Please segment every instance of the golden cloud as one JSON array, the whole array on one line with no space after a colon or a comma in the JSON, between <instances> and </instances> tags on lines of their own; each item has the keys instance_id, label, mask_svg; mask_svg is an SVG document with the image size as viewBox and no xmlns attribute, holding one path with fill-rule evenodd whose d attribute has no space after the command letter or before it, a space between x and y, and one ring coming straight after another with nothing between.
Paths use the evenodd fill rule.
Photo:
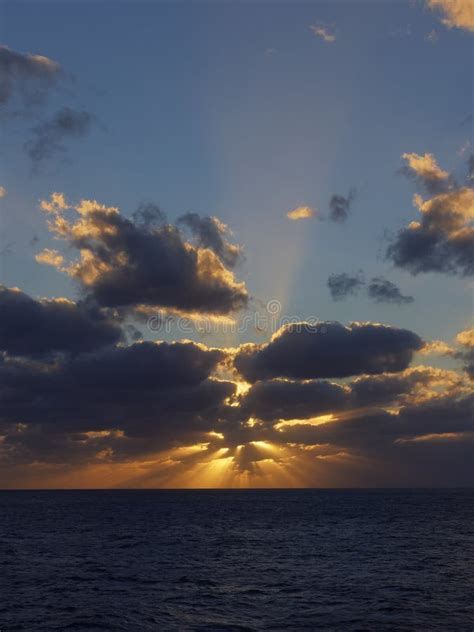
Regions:
<instances>
[{"instance_id":1,"label":"golden cloud","mask_svg":"<svg viewBox=\"0 0 474 632\"><path fill-rule=\"evenodd\" d=\"M444 180L449 177L449 173L439 167L435 158L432 154L428 153L421 155L414 153L402 153L402 158L406 160L410 169L423 179L432 180Z\"/></svg>"},{"instance_id":2,"label":"golden cloud","mask_svg":"<svg viewBox=\"0 0 474 632\"><path fill-rule=\"evenodd\" d=\"M444 16L441 21L449 28L457 28L466 30L474 33L474 3L470 0L427 0L427 6L433 10L439 10Z\"/></svg>"},{"instance_id":3,"label":"golden cloud","mask_svg":"<svg viewBox=\"0 0 474 632\"><path fill-rule=\"evenodd\" d=\"M465 330L457 334L456 339L458 343L464 345L462 346L474 347L474 328L470 328L472 329Z\"/></svg>"},{"instance_id":4,"label":"golden cloud","mask_svg":"<svg viewBox=\"0 0 474 632\"><path fill-rule=\"evenodd\" d=\"M303 219L308 219L316 216L316 211L308 206L299 206L292 210L287 213L288 219L295 221Z\"/></svg>"}]
</instances>

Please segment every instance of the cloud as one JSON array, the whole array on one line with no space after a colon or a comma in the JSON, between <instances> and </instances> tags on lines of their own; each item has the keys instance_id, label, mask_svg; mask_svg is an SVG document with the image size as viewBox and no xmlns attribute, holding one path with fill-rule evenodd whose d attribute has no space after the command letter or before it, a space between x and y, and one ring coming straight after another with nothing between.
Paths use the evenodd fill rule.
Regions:
<instances>
[{"instance_id":1,"label":"cloud","mask_svg":"<svg viewBox=\"0 0 474 632\"><path fill-rule=\"evenodd\" d=\"M360 272L358 275L352 276L346 273L341 273L339 274L333 274L329 276L327 283L332 299L336 301L340 301L344 299L348 296L353 296L359 293L360 288L366 284L362 274Z\"/></svg>"},{"instance_id":2,"label":"cloud","mask_svg":"<svg viewBox=\"0 0 474 632\"><path fill-rule=\"evenodd\" d=\"M126 459L138 452L142 455L175 445L205 440L214 425L225 400L233 394L236 386L229 382L213 380L209 376L223 356L222 352L191 343L163 343L142 342L67 358L47 366L35 362L6 358L0 361L0 426L4 439L0 449L7 458L67 462L68 454L64 452L64 445L71 447L71 442L80 441L77 451L86 459L98 456L98 452L107 449L110 461ZM91 438L94 454L87 448ZM101 436L102 440L98 446L95 439Z\"/></svg>"},{"instance_id":3,"label":"cloud","mask_svg":"<svg viewBox=\"0 0 474 632\"><path fill-rule=\"evenodd\" d=\"M0 48L0 103L5 104L10 101L16 96L26 105L33 105L42 101L46 93L57 81L61 73L61 68L58 63L44 56L20 53L12 50L3 44Z\"/></svg>"},{"instance_id":4,"label":"cloud","mask_svg":"<svg viewBox=\"0 0 474 632\"><path fill-rule=\"evenodd\" d=\"M132 219L137 226L143 229L150 229L160 227L167 223L166 215L156 204L149 202L142 202L137 209L132 215Z\"/></svg>"},{"instance_id":5,"label":"cloud","mask_svg":"<svg viewBox=\"0 0 474 632\"><path fill-rule=\"evenodd\" d=\"M440 396L463 393L464 384L463 379L457 372L419 365L397 373L358 377L348 384L348 406L353 409L364 409L378 407L396 408L405 405L411 405L427 401Z\"/></svg>"},{"instance_id":6,"label":"cloud","mask_svg":"<svg viewBox=\"0 0 474 632\"><path fill-rule=\"evenodd\" d=\"M367 286L368 296L378 303L386 303L399 304L412 303L415 299L411 296L407 296L402 294L397 286L392 282L382 277L374 277Z\"/></svg>"},{"instance_id":7,"label":"cloud","mask_svg":"<svg viewBox=\"0 0 474 632\"><path fill-rule=\"evenodd\" d=\"M466 153L471 147L471 142L470 140L466 140L460 147L457 152L458 157L459 156L464 156ZM469 180L471 175L472 175L471 161L472 155L468 158L468 174L467 179Z\"/></svg>"},{"instance_id":8,"label":"cloud","mask_svg":"<svg viewBox=\"0 0 474 632\"><path fill-rule=\"evenodd\" d=\"M53 192L51 195L49 200L40 200L40 209L48 213L56 214L68 209L70 207L66 201L64 194L57 192Z\"/></svg>"},{"instance_id":9,"label":"cloud","mask_svg":"<svg viewBox=\"0 0 474 632\"><path fill-rule=\"evenodd\" d=\"M317 216L316 210L308 206L299 206L292 210L287 213L287 218L294 221L312 218Z\"/></svg>"},{"instance_id":10,"label":"cloud","mask_svg":"<svg viewBox=\"0 0 474 632\"><path fill-rule=\"evenodd\" d=\"M465 346L472 347L474 347L474 328L467 330L458 333L456 337L457 342Z\"/></svg>"},{"instance_id":11,"label":"cloud","mask_svg":"<svg viewBox=\"0 0 474 632\"><path fill-rule=\"evenodd\" d=\"M0 187L0 198L2 198L6 196L7 192L5 187L1 186Z\"/></svg>"},{"instance_id":12,"label":"cloud","mask_svg":"<svg viewBox=\"0 0 474 632\"><path fill-rule=\"evenodd\" d=\"M474 190L467 186L452 185L451 189L433 194L429 199L424 199L419 195L415 195L413 201L421 216L418 221L413 221L405 228L401 229L386 251L386 256L397 266L406 269L415 275L424 272L437 272L467 276L474 274L474 228L471 224L474 217ZM425 172L419 166L425 183L429 181ZM444 177L436 177L433 182L445 181Z\"/></svg>"},{"instance_id":13,"label":"cloud","mask_svg":"<svg viewBox=\"0 0 474 632\"><path fill-rule=\"evenodd\" d=\"M76 303L64 298L35 300L20 290L0 285L0 349L12 355L27 356L47 355L56 352L65 352L75 354L92 350L117 343L123 337L119 325L94 306L83 303Z\"/></svg>"},{"instance_id":14,"label":"cloud","mask_svg":"<svg viewBox=\"0 0 474 632\"><path fill-rule=\"evenodd\" d=\"M336 322L322 322L316 326L305 323L297 323L283 327L274 335L269 343L259 345L255 344L244 345L236 355L234 362L239 373L249 382L280 377L292 379L305 379L335 377L346 377L365 373L370 374L401 371L408 367L415 351L422 349L423 343L419 336L409 330L369 323L352 323L346 327Z\"/></svg>"},{"instance_id":15,"label":"cloud","mask_svg":"<svg viewBox=\"0 0 474 632\"><path fill-rule=\"evenodd\" d=\"M436 44L439 38L438 32L434 29L433 28L430 32L425 35L424 40L432 44Z\"/></svg>"},{"instance_id":16,"label":"cloud","mask_svg":"<svg viewBox=\"0 0 474 632\"><path fill-rule=\"evenodd\" d=\"M440 11L444 17L441 20L443 24L449 28L457 28L469 31L474 33L474 6L471 0L427 0L426 4L428 8Z\"/></svg>"},{"instance_id":17,"label":"cloud","mask_svg":"<svg viewBox=\"0 0 474 632\"><path fill-rule=\"evenodd\" d=\"M463 379L456 372L422 366L417 366L398 373L386 373L372 376L364 375L344 384L340 384L323 380L292 381L287 379L278 379L258 381L240 398L240 407L239 412L242 420L250 417L267 422L279 422L289 420L295 424L297 420L314 419L318 423L322 423L315 418L324 415L362 409L367 410L384 406L392 408L422 402L444 393L462 393Z\"/></svg>"},{"instance_id":18,"label":"cloud","mask_svg":"<svg viewBox=\"0 0 474 632\"><path fill-rule=\"evenodd\" d=\"M426 188L429 193L437 193L446 190L449 184L450 173L440 168L434 156L428 153L421 155L414 153L405 153L401 156L408 164L401 169L402 173L410 177L417 179Z\"/></svg>"},{"instance_id":19,"label":"cloud","mask_svg":"<svg viewBox=\"0 0 474 632\"><path fill-rule=\"evenodd\" d=\"M369 283L367 283L361 270L358 275L350 275L346 273L334 274L330 275L327 281L327 285L330 291L332 299L336 301L341 301L349 296L353 296L358 294L361 288L365 287L367 291L368 297L378 303L384 303L401 304L413 302L413 297L403 295L394 283L382 277L373 277Z\"/></svg>"},{"instance_id":20,"label":"cloud","mask_svg":"<svg viewBox=\"0 0 474 632\"><path fill-rule=\"evenodd\" d=\"M216 217L202 217L196 213L187 213L178 218L178 224L182 224L188 228L196 239L198 246L202 248L210 248L222 261L228 268L233 268L242 259L242 250L240 246L230 243L226 238L230 231L227 225L222 222Z\"/></svg>"},{"instance_id":21,"label":"cloud","mask_svg":"<svg viewBox=\"0 0 474 632\"><path fill-rule=\"evenodd\" d=\"M11 50L6 46L0 46L0 105L4 105L4 114L11 120L19 121L30 119L34 114L37 124L30 130L28 139L22 146L33 163L35 171L43 162L67 153L67 141L83 137L89 132L95 119L94 115L84 110L80 111L64 105L48 118L41 107L51 91L65 75L61 66L53 60L41 55L25 54Z\"/></svg>"},{"instance_id":22,"label":"cloud","mask_svg":"<svg viewBox=\"0 0 474 632\"><path fill-rule=\"evenodd\" d=\"M67 107L63 107L55 113L51 119L40 123L33 128L33 137L25 143L25 149L30 158L36 166L43 162L66 152L66 148L65 141L75 138L79 138L85 136L90 130L95 117L90 113L86 111L78 111Z\"/></svg>"},{"instance_id":23,"label":"cloud","mask_svg":"<svg viewBox=\"0 0 474 632\"><path fill-rule=\"evenodd\" d=\"M348 218L350 213L352 203L355 198L355 191L353 190L345 197L341 195L335 194L331 197L329 205L330 209L329 219L334 222L339 223L345 222Z\"/></svg>"},{"instance_id":24,"label":"cloud","mask_svg":"<svg viewBox=\"0 0 474 632\"><path fill-rule=\"evenodd\" d=\"M322 221L327 220L337 223L344 223L348 218L351 210L351 206L355 198L355 190L351 190L346 197L336 194L332 195L329 204L330 211L328 217L319 214L317 210L308 206L299 206L287 213L288 218L295 221L303 219L316 218Z\"/></svg>"},{"instance_id":25,"label":"cloud","mask_svg":"<svg viewBox=\"0 0 474 632\"><path fill-rule=\"evenodd\" d=\"M470 181L474 179L474 154L469 155L468 164L468 175L467 180Z\"/></svg>"},{"instance_id":26,"label":"cloud","mask_svg":"<svg viewBox=\"0 0 474 632\"><path fill-rule=\"evenodd\" d=\"M432 441L443 440L443 435L448 435L445 440L458 434L474 432L474 419L472 415L472 407L474 403L474 394L462 395L454 394L407 406L395 413L385 412L380 410L369 413L363 411L358 414L329 421L316 425L303 424L286 426L281 433L285 441L306 444L323 444L346 449L353 454L371 455L387 464L391 453L414 441L427 441L429 446ZM400 469L396 474L400 481L401 474ZM421 474L418 463L418 474ZM405 452L406 457L410 456Z\"/></svg>"},{"instance_id":27,"label":"cloud","mask_svg":"<svg viewBox=\"0 0 474 632\"><path fill-rule=\"evenodd\" d=\"M413 200L421 215L421 221L411 222L409 226L400 230L392 244L387 249L387 256L398 267L404 268L416 275L423 272L438 272L468 276L474 274L474 229L469 225L474 214L474 191L465 187L453 191L439 194L428 200L424 200L418 196Z\"/></svg>"},{"instance_id":28,"label":"cloud","mask_svg":"<svg viewBox=\"0 0 474 632\"><path fill-rule=\"evenodd\" d=\"M240 411L243 418L254 417L264 421L277 421L287 419L303 419L346 408L348 402L347 389L340 385L322 380L300 381L293 381L277 379L259 381L254 383L246 394L241 398Z\"/></svg>"},{"instance_id":29,"label":"cloud","mask_svg":"<svg viewBox=\"0 0 474 632\"><path fill-rule=\"evenodd\" d=\"M456 340L460 345L464 347L464 350L455 354L458 358L462 359L465 364L464 369L470 377L470 378L474 380L474 327L457 334Z\"/></svg>"},{"instance_id":30,"label":"cloud","mask_svg":"<svg viewBox=\"0 0 474 632\"><path fill-rule=\"evenodd\" d=\"M440 340L434 340L425 343L424 347L419 351L420 355L452 355L454 351L452 347L444 341Z\"/></svg>"},{"instance_id":31,"label":"cloud","mask_svg":"<svg viewBox=\"0 0 474 632\"><path fill-rule=\"evenodd\" d=\"M64 257L56 250L49 249L45 249L39 253L35 255L35 260L39 263L47 265L51 265L59 270L63 270Z\"/></svg>"},{"instance_id":32,"label":"cloud","mask_svg":"<svg viewBox=\"0 0 474 632\"><path fill-rule=\"evenodd\" d=\"M161 215L158 222L152 221L149 207L139 209L139 213L130 219L123 217L117 208L104 206L95 201L83 200L77 205L68 209L73 215L72 220L67 220L64 196L55 193L50 201L43 201L41 205L51 218L48 225L54 236L66 242L68 246L79 251L79 259L69 263L60 258L55 262L53 257L40 254L40 261L54 265L80 283L86 294L102 307L124 308L129 310L163 308L178 312L199 312L205 314L224 314L246 307L248 300L248 294L244 284L236 281L232 273L215 253L208 248L201 248L184 241L181 233L175 226L168 224L161 225Z\"/></svg>"},{"instance_id":33,"label":"cloud","mask_svg":"<svg viewBox=\"0 0 474 632\"><path fill-rule=\"evenodd\" d=\"M457 372L418 365L400 372L361 376L342 384L320 380L295 381L286 379L277 379L255 382L239 401L242 419L251 414L251 423L241 422L238 431L235 422L231 439L241 442L251 441L255 444L260 440L274 446L274 453L289 454L288 469L297 462L299 471L309 470L307 484L329 480L331 485L391 485L403 482L420 485L425 475L445 485L448 478L439 477L439 465L449 466L449 480L468 481L469 475L465 468L456 469L458 459L466 456L474 444L474 420L470 411L474 402L472 390ZM363 475L361 467L364 463L368 467ZM284 467L285 458L278 462ZM224 424L223 432L229 432Z\"/></svg>"},{"instance_id":34,"label":"cloud","mask_svg":"<svg viewBox=\"0 0 474 632\"><path fill-rule=\"evenodd\" d=\"M13 357L4 352L0 357L0 471L16 484L35 471L34 485L43 485L49 466L57 473L74 472L81 476L92 468L106 467L108 472L141 472L150 485L189 483L198 470L231 464L225 479L193 479L198 484L218 484L242 473L257 477L267 465L291 473L298 464L299 484L314 485L316 481L348 485L423 483L422 476L439 473L441 463L455 482L470 480L467 471L456 469L458 463L472 448L472 399L463 377L453 371L420 366L389 373L361 374L341 384L323 379L269 378L257 381L237 395L237 384L219 377L223 361L230 362L234 351L214 349L193 343L140 342L125 346L99 348L77 354L58 354L52 363L39 356ZM313 334L315 339L330 335L326 350L306 339L291 344L291 353L298 355L294 366L326 367L330 348L344 365L367 364L379 369L384 354L391 354L390 370L394 368L394 357L421 344L412 332L370 324L343 327L335 323L325 323L326 334ZM286 327L267 345L243 345L237 353L259 352L289 333ZM142 478L120 478L126 486L143 485ZM365 476L356 464L367 463ZM303 355L310 348L310 364ZM407 356L396 364L407 365ZM181 479L167 478L179 472ZM383 336L394 336L390 343ZM466 333L460 340L471 339Z\"/></svg>"},{"instance_id":35,"label":"cloud","mask_svg":"<svg viewBox=\"0 0 474 632\"><path fill-rule=\"evenodd\" d=\"M315 25L311 25L310 28L314 35L321 39L327 43L332 43L336 41L336 35L330 31L328 27L321 24L317 24Z\"/></svg>"}]
</instances>

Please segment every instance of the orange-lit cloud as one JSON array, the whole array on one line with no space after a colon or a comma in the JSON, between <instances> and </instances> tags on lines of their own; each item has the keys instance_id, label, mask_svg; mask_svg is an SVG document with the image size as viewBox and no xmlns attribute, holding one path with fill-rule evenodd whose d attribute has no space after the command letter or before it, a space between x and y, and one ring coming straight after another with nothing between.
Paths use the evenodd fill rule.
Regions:
<instances>
[{"instance_id":1,"label":"orange-lit cloud","mask_svg":"<svg viewBox=\"0 0 474 632\"><path fill-rule=\"evenodd\" d=\"M474 274L474 229L472 222L474 218L474 190L469 186L457 183L440 170L434 158L426 153L424 157L411 154L412 169L430 195L427 199L416 193L413 199L413 204L420 214L419 219L410 222L406 227L401 229L387 249L386 256L397 266L406 269L415 275L424 272L435 272L468 276Z\"/></svg>"},{"instance_id":2,"label":"orange-lit cloud","mask_svg":"<svg viewBox=\"0 0 474 632\"><path fill-rule=\"evenodd\" d=\"M295 221L303 219L307 219L312 218L316 216L316 211L312 208L308 206L299 206L292 210L287 213L288 219Z\"/></svg>"},{"instance_id":3,"label":"orange-lit cloud","mask_svg":"<svg viewBox=\"0 0 474 632\"><path fill-rule=\"evenodd\" d=\"M457 28L469 31L474 33L474 5L472 0L427 0L427 5L430 9L440 11L443 16L441 21L449 28Z\"/></svg>"},{"instance_id":4,"label":"orange-lit cloud","mask_svg":"<svg viewBox=\"0 0 474 632\"><path fill-rule=\"evenodd\" d=\"M223 225L214 221L209 225L198 225L201 231L200 244L206 238L206 248L185 241L181 232L174 225L163 223L163 213L150 207L141 208L129 219L122 216L117 207L103 205L93 200L81 200L77 205L69 205L62 193L53 193L50 199L41 201L40 207L51 216L47 224L53 235L78 251L79 258L66 264L61 254L51 250L44 251L36 258L39 262L54 266L80 282L90 297L102 307L132 310L147 308L163 308L177 313L225 315L248 306L248 294L245 284L236 280L234 274L224 263L239 252L222 237Z\"/></svg>"},{"instance_id":5,"label":"orange-lit cloud","mask_svg":"<svg viewBox=\"0 0 474 632\"><path fill-rule=\"evenodd\" d=\"M471 347L474 347L474 328L472 328L458 333L456 337L457 342L463 345Z\"/></svg>"},{"instance_id":6,"label":"orange-lit cloud","mask_svg":"<svg viewBox=\"0 0 474 632\"><path fill-rule=\"evenodd\" d=\"M414 153L404 153L402 156L407 162L410 169L417 175L428 180L446 180L449 176L449 172L445 171L439 167L434 156L428 153L421 155Z\"/></svg>"}]
</instances>

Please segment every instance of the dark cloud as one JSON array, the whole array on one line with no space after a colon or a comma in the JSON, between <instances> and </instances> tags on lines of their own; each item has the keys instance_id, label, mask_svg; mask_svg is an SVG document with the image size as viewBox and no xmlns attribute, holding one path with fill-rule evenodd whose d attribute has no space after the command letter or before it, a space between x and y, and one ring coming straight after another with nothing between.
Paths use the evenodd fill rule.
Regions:
<instances>
[{"instance_id":1,"label":"dark cloud","mask_svg":"<svg viewBox=\"0 0 474 632\"><path fill-rule=\"evenodd\" d=\"M461 351L455 352L455 356L464 363L464 369L470 378L474 380L474 327L472 329L460 332L457 336L457 342L461 345L462 349Z\"/></svg>"},{"instance_id":2,"label":"dark cloud","mask_svg":"<svg viewBox=\"0 0 474 632\"><path fill-rule=\"evenodd\" d=\"M411 303L415 299L411 296L403 295L394 283L382 277L374 277L367 286L368 296L379 303L387 303L400 304Z\"/></svg>"},{"instance_id":3,"label":"dark cloud","mask_svg":"<svg viewBox=\"0 0 474 632\"><path fill-rule=\"evenodd\" d=\"M462 377L455 372L423 366L416 366L399 373L357 377L347 385L348 393L348 405L352 408L370 408L382 406L398 406L432 397L434 393L439 394L436 389L443 388L449 392L457 391L462 384Z\"/></svg>"},{"instance_id":4,"label":"dark cloud","mask_svg":"<svg viewBox=\"0 0 474 632\"><path fill-rule=\"evenodd\" d=\"M254 417L251 425L245 422L222 425L222 430L232 443L242 444L263 441L281 447L282 453L291 454L299 469L309 468L309 486L320 480L340 481L344 485L421 485L436 481L438 485L466 483L474 473L471 459L468 467L458 467L460 458L466 459L474 444L474 418L472 414L474 395L468 391L462 377L455 372L421 366L408 369L398 374L364 375L342 385L320 380L299 382L276 380L255 383L241 398L242 419L249 413ZM258 468L253 455L244 455L244 466L251 471ZM447 473L440 472L440 467L448 467ZM331 412L331 418L320 417Z\"/></svg>"},{"instance_id":5,"label":"dark cloud","mask_svg":"<svg viewBox=\"0 0 474 632\"><path fill-rule=\"evenodd\" d=\"M429 226L429 216L423 216L422 220L418 225L401 229L393 242L387 249L386 256L398 267L406 269L414 275L421 273L432 272L444 273L462 276L471 276L474 272L474 232L469 228L465 231L449 231L440 226Z\"/></svg>"},{"instance_id":6,"label":"dark cloud","mask_svg":"<svg viewBox=\"0 0 474 632\"><path fill-rule=\"evenodd\" d=\"M30 158L33 162L37 166L44 161L65 153L66 151L66 146L65 142L71 139L83 137L89 132L95 119L94 115L86 111L78 111L68 107L63 107L55 113L50 120L43 121L33 128L33 137L25 143L25 149Z\"/></svg>"},{"instance_id":7,"label":"dark cloud","mask_svg":"<svg viewBox=\"0 0 474 632\"><path fill-rule=\"evenodd\" d=\"M61 66L56 62L42 55L25 54L14 51L5 46L0 46L0 104L3 108L2 117L10 122L28 120L34 115L37 124L29 131L28 138L23 147L32 162L35 172L46 161L66 154L68 141L84 137L90 130L96 117L88 111L80 111L67 106L62 107L52 115L45 116L42 106L49 92L64 76Z\"/></svg>"},{"instance_id":8,"label":"dark cloud","mask_svg":"<svg viewBox=\"0 0 474 632\"><path fill-rule=\"evenodd\" d=\"M61 72L61 67L54 61L46 57L39 55L25 54L14 51L5 46L0 46L0 104L6 104L16 95L26 105L36 104L42 101L46 93L56 82Z\"/></svg>"},{"instance_id":9,"label":"dark cloud","mask_svg":"<svg viewBox=\"0 0 474 632\"><path fill-rule=\"evenodd\" d=\"M329 204L330 211L329 215L329 219L334 222L339 223L345 222L348 218L351 210L351 206L355 198L355 191L352 189L346 197L336 194L331 197Z\"/></svg>"},{"instance_id":10,"label":"dark cloud","mask_svg":"<svg viewBox=\"0 0 474 632\"><path fill-rule=\"evenodd\" d=\"M125 347L118 347L62 360L50 365L5 358L0 362L0 422L7 431L20 423L29 426L40 426L45 432L56 433L98 432L108 430L119 430L129 437L155 437L162 447L175 441L195 439L194 434L209 431L224 400L233 394L235 387L232 383L208 379L223 355L220 351L207 349L192 343L159 343L144 342Z\"/></svg>"},{"instance_id":11,"label":"dark cloud","mask_svg":"<svg viewBox=\"0 0 474 632\"><path fill-rule=\"evenodd\" d=\"M441 386L452 391L459 388L462 378L453 372L421 366L407 369L400 373L361 376L345 384L339 384L323 380L292 381L287 379L278 379L258 381L240 398L239 418L245 419L253 417L266 422L271 421L304 419L347 410L379 408L381 406L398 406L431 396L434 389Z\"/></svg>"},{"instance_id":12,"label":"dark cloud","mask_svg":"<svg viewBox=\"0 0 474 632\"><path fill-rule=\"evenodd\" d=\"M143 229L149 229L162 226L167 223L166 215L156 204L149 202L145 202L140 204L137 210L131 215L136 226Z\"/></svg>"},{"instance_id":13,"label":"dark cloud","mask_svg":"<svg viewBox=\"0 0 474 632\"><path fill-rule=\"evenodd\" d=\"M227 226L221 222L218 218L209 216L202 217L196 213L186 213L179 218L178 222L188 228L196 239L198 246L204 248L210 248L223 262L228 268L233 268L241 258L242 254L241 247L231 243L225 238L229 231Z\"/></svg>"},{"instance_id":14,"label":"dark cloud","mask_svg":"<svg viewBox=\"0 0 474 632\"><path fill-rule=\"evenodd\" d=\"M407 367L411 361L413 353L421 348L423 344L419 336L408 330L368 323L353 323L346 327L336 322L321 322L317 327L304 323L293 324L281 329L269 343L260 345L251 344L243 346L235 358L235 367L250 382L278 377L284 377L292 379L303 379L333 377L345 377L364 373L371 374L401 371Z\"/></svg>"},{"instance_id":15,"label":"dark cloud","mask_svg":"<svg viewBox=\"0 0 474 632\"><path fill-rule=\"evenodd\" d=\"M364 486L406 485L425 486L467 485L474 475L474 465L470 455L474 446L474 418L472 414L474 403L474 394L449 396L405 407L397 413L378 411L361 411L357 414L345 416L317 425L302 424L283 427L274 436L278 441L305 446L311 446L314 456L321 454L324 461L332 456L337 467L331 466L331 458L327 464L326 475L333 473L338 477L346 467L345 484ZM368 468L366 472L361 471L364 465Z\"/></svg>"},{"instance_id":16,"label":"dark cloud","mask_svg":"<svg viewBox=\"0 0 474 632\"><path fill-rule=\"evenodd\" d=\"M348 297L357 295L362 287L366 287L368 297L378 303L386 303L399 304L410 303L414 301L413 297L403 295L397 286L392 282L382 277L373 277L369 283L366 283L363 273L361 272L357 275L351 275L346 273L334 274L330 275L327 281L327 285L330 291L332 299L336 301L341 301Z\"/></svg>"},{"instance_id":17,"label":"dark cloud","mask_svg":"<svg viewBox=\"0 0 474 632\"><path fill-rule=\"evenodd\" d=\"M470 349L470 350L463 352L460 357L462 358L465 363L464 368L467 373L470 377L470 378L474 380L474 349Z\"/></svg>"},{"instance_id":18,"label":"dark cloud","mask_svg":"<svg viewBox=\"0 0 474 632\"><path fill-rule=\"evenodd\" d=\"M31 356L49 354L53 352L66 352L75 354L85 351L90 351L105 346L117 343L121 338L122 334L119 326L95 307L84 303L75 303L66 299L48 299L36 300L21 291L0 285L0 351L5 351L12 355Z\"/></svg>"},{"instance_id":19,"label":"dark cloud","mask_svg":"<svg viewBox=\"0 0 474 632\"><path fill-rule=\"evenodd\" d=\"M415 275L420 273L435 272L468 276L474 274L474 229L471 225L474 211L474 190L468 186L458 186L452 182L448 173L441 170L432 155L419 156L414 154L409 156L413 163L412 169L417 177L425 183L442 184L441 191L437 188L430 198L424 199L417 194L414 198L414 205L420 212L419 218L400 230L386 251L386 257L399 267L404 268Z\"/></svg>"},{"instance_id":20,"label":"dark cloud","mask_svg":"<svg viewBox=\"0 0 474 632\"><path fill-rule=\"evenodd\" d=\"M439 463L455 466L473 429L472 396L466 394L462 378L453 372L418 366L396 374L364 375L342 385L324 380L293 381L278 379L255 382L248 391L237 397L235 383L213 379L227 352L191 343L158 343L144 342L126 347L109 348L76 356L59 357L55 363L44 364L35 360L3 356L0 360L0 457L2 471L13 473L8 468L27 467L33 463L70 468L93 464L122 464L143 459L157 462L153 473L157 481L162 480L170 464L169 457L156 457L159 452L200 444L196 457L181 455L172 467L186 475L186 469L215 457L214 452L224 446L236 472L259 473L259 463L270 457L284 469L284 454L297 459L298 467L307 468L307 484L315 484L319 465L332 469L332 458L343 459L335 475L340 476L345 463L355 465L361 458L371 469L367 479L361 479L360 469L346 472L345 484L385 484L384 474L391 471L394 483L409 480L421 483L420 475L439 471ZM393 347L366 335L365 341L355 341L363 349L370 347L394 354ZM318 425L296 422L328 413L334 414L332 421L317 420ZM341 342L349 350L346 359L351 364L356 343L347 339ZM401 407L399 414L382 411L381 406ZM274 446L270 453L260 445L263 440Z\"/></svg>"},{"instance_id":21,"label":"dark cloud","mask_svg":"<svg viewBox=\"0 0 474 632\"><path fill-rule=\"evenodd\" d=\"M149 206L133 219L123 218L116 208L107 208L95 202L84 201L74 209L80 217L74 222L68 222L63 215L64 209L46 204L50 212L56 213L55 218L49 225L55 234L81 253L81 259L66 269L59 259L59 268L81 283L87 293L101 306L127 308L166 308L177 311L224 314L247 306L248 297L245 285L237 282L218 256L208 249L198 248L184 241L181 232L173 225L156 226L154 222L150 223Z\"/></svg>"},{"instance_id":22,"label":"dark cloud","mask_svg":"<svg viewBox=\"0 0 474 632\"><path fill-rule=\"evenodd\" d=\"M241 400L241 417L254 417L266 421L276 421L280 419L301 419L343 409L348 405L348 389L340 385L322 380L314 380L302 382L276 379L256 382Z\"/></svg>"},{"instance_id":23,"label":"dark cloud","mask_svg":"<svg viewBox=\"0 0 474 632\"><path fill-rule=\"evenodd\" d=\"M355 296L365 284L362 274L352 276L346 273L341 273L339 274L331 274L327 281L327 284L333 300L338 301L345 299L348 296Z\"/></svg>"}]
</instances>

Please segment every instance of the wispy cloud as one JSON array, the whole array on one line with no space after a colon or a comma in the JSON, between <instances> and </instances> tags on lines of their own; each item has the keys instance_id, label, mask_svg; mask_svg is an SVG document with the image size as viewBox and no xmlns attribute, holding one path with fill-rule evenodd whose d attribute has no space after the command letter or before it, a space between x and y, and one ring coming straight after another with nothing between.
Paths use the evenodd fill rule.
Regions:
<instances>
[{"instance_id":1,"label":"wispy cloud","mask_svg":"<svg viewBox=\"0 0 474 632\"><path fill-rule=\"evenodd\" d=\"M351 206L354 200L356 193L353 188L346 197L341 195L335 194L331 197L329 205L330 209L329 220L338 223L345 222L348 218L351 210Z\"/></svg>"},{"instance_id":2,"label":"wispy cloud","mask_svg":"<svg viewBox=\"0 0 474 632\"><path fill-rule=\"evenodd\" d=\"M331 274L327 281L327 286L334 301L340 301L352 296L358 295L360 290L365 287L368 297L377 303L388 303L400 305L413 302L414 298L411 296L403 295L396 284L380 276L374 277L367 283L361 270L357 275L352 275L345 273L335 274Z\"/></svg>"},{"instance_id":3,"label":"wispy cloud","mask_svg":"<svg viewBox=\"0 0 474 632\"><path fill-rule=\"evenodd\" d=\"M331 32L330 28L318 22L317 24L309 26L314 35L318 37L327 43L332 43L336 41L336 35L332 32Z\"/></svg>"},{"instance_id":4,"label":"wispy cloud","mask_svg":"<svg viewBox=\"0 0 474 632\"><path fill-rule=\"evenodd\" d=\"M438 32L434 29L425 35L424 40L432 44L436 44L439 38Z\"/></svg>"},{"instance_id":5,"label":"wispy cloud","mask_svg":"<svg viewBox=\"0 0 474 632\"><path fill-rule=\"evenodd\" d=\"M5 104L16 96L27 105L33 105L42 101L46 93L56 82L61 72L61 68L58 63L42 55L25 54L12 50L3 44L0 48L0 69L1 73L0 90L0 103Z\"/></svg>"},{"instance_id":6,"label":"wispy cloud","mask_svg":"<svg viewBox=\"0 0 474 632\"><path fill-rule=\"evenodd\" d=\"M86 111L77 111L68 107L63 107L49 120L40 123L33 130L33 137L25 145L26 151L36 167L42 162L66 151L65 141L71 138L79 138L85 136L90 129L94 120L94 116L90 113Z\"/></svg>"}]
</instances>

